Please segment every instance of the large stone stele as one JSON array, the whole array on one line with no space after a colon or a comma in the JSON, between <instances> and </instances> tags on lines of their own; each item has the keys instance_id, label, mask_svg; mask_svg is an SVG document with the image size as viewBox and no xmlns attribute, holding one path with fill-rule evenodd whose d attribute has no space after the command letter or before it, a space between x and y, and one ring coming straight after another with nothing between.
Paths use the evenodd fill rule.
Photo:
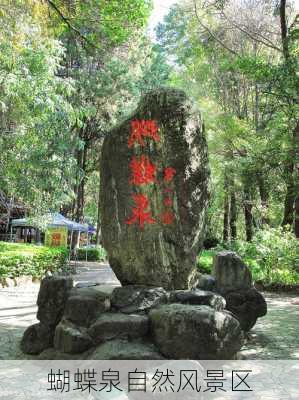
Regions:
<instances>
[{"instance_id":1,"label":"large stone stele","mask_svg":"<svg viewBox=\"0 0 299 400\"><path fill-rule=\"evenodd\" d=\"M109 133L104 140L101 161L101 195L102 237L104 246L107 251L110 265L123 285L134 284L161 286L167 289L183 289L188 287L189 277L195 265L195 260L202 242L208 198L208 185L207 148L199 112L183 91L167 88L161 88L148 93L141 101L133 115ZM129 183L131 176L130 163L134 155L138 161L141 155L147 156L157 169L155 182L137 186ZM155 120L158 128L159 141L149 137L143 137L144 147L137 142L129 148L128 143L131 132L131 124L132 120ZM136 222L130 225L126 223L132 216L132 209L135 205L131 195L135 193L141 193L147 197L149 202L146 212L150 212L155 223L147 223L142 229ZM173 200L171 208L174 214L174 221L168 225L161 216L168 210L163 202L170 193ZM175 168L175 174L172 181L165 183L164 172L167 167ZM171 192L164 191L169 188Z\"/></svg>"}]
</instances>

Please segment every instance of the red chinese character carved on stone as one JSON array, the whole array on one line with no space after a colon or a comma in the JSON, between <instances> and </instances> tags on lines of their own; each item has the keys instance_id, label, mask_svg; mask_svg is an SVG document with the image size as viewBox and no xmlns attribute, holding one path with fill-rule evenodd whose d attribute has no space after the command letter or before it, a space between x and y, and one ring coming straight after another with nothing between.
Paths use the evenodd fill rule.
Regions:
<instances>
[{"instance_id":1,"label":"red chinese character carved on stone","mask_svg":"<svg viewBox=\"0 0 299 400\"><path fill-rule=\"evenodd\" d=\"M134 156L130 163L131 175L129 182L131 184L137 185L148 184L154 182L155 182L156 170L156 165L152 164L148 157L144 155L141 155L139 159Z\"/></svg>"},{"instance_id":2,"label":"red chinese character carved on stone","mask_svg":"<svg viewBox=\"0 0 299 400\"><path fill-rule=\"evenodd\" d=\"M149 202L146 196L142 194L133 194L132 196L136 206L132 210L132 217L127 220L126 224L130 225L136 223L142 228L144 228L144 224L147 223L152 224L156 222L152 217L150 212L145 212L148 207Z\"/></svg>"},{"instance_id":3,"label":"red chinese character carved on stone","mask_svg":"<svg viewBox=\"0 0 299 400\"><path fill-rule=\"evenodd\" d=\"M164 211L166 212L162 213L161 218L163 224L168 225L172 224L175 218L174 214L172 213L174 212L168 211Z\"/></svg>"},{"instance_id":4,"label":"red chinese character carved on stone","mask_svg":"<svg viewBox=\"0 0 299 400\"><path fill-rule=\"evenodd\" d=\"M167 197L165 198L164 198L163 202L166 207L171 207L173 205L173 201L172 198Z\"/></svg>"},{"instance_id":5,"label":"red chinese character carved on stone","mask_svg":"<svg viewBox=\"0 0 299 400\"><path fill-rule=\"evenodd\" d=\"M155 120L132 120L131 123L131 132L130 137L128 141L128 147L131 148L136 141L139 145L144 146L144 137L148 137L153 139L156 142L160 140L160 138L158 134L158 128L157 124Z\"/></svg>"},{"instance_id":6,"label":"red chinese character carved on stone","mask_svg":"<svg viewBox=\"0 0 299 400\"><path fill-rule=\"evenodd\" d=\"M173 178L176 173L176 170L175 169L171 167L168 167L164 169L164 178L163 178L165 182L170 182Z\"/></svg>"}]
</instances>

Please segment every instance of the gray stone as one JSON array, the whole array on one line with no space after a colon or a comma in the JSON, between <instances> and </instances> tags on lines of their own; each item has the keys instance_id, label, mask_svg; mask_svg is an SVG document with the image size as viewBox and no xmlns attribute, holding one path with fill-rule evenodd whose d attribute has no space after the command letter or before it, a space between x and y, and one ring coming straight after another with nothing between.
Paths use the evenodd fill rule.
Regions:
<instances>
[{"instance_id":1,"label":"gray stone","mask_svg":"<svg viewBox=\"0 0 299 400\"><path fill-rule=\"evenodd\" d=\"M238 320L224 311L216 311L208 306L187 305L179 304L163 305L158 309L152 310L149 315L150 319L152 333L157 347L162 354L168 358L177 359L232 359L240 349L243 343L243 335Z\"/></svg>"},{"instance_id":2,"label":"gray stone","mask_svg":"<svg viewBox=\"0 0 299 400\"><path fill-rule=\"evenodd\" d=\"M144 336L148 333L149 327L148 321L148 317L141 315L134 314L130 315L119 313L105 313L100 316L91 326L88 330L88 333L92 338L96 344L98 344L104 341L119 338L138 338Z\"/></svg>"},{"instance_id":3,"label":"gray stone","mask_svg":"<svg viewBox=\"0 0 299 400\"><path fill-rule=\"evenodd\" d=\"M73 354L69 353L65 353L55 349L56 348L49 348L40 353L37 358L39 360L86 360L92 352L94 349L92 348L82 353L75 353Z\"/></svg>"},{"instance_id":4,"label":"gray stone","mask_svg":"<svg viewBox=\"0 0 299 400\"><path fill-rule=\"evenodd\" d=\"M150 287L134 285L129 285L127 286L115 288L112 295L111 302L112 306L124 313L132 314L133 313L146 312L155 307L167 302L167 292L163 288L159 287Z\"/></svg>"},{"instance_id":5,"label":"gray stone","mask_svg":"<svg viewBox=\"0 0 299 400\"><path fill-rule=\"evenodd\" d=\"M198 290L178 290L170 293L169 302L172 303L178 303L194 305L207 305L217 310L223 310L226 304L225 299L221 296L212 292L208 291Z\"/></svg>"},{"instance_id":6,"label":"gray stone","mask_svg":"<svg viewBox=\"0 0 299 400\"><path fill-rule=\"evenodd\" d=\"M251 272L241 259L236 253L229 251L223 251L218 253L214 256L213 269L213 274L216 280L216 287L217 291L221 293L225 293L234 290L247 289L252 287L252 279Z\"/></svg>"},{"instance_id":7,"label":"gray stone","mask_svg":"<svg viewBox=\"0 0 299 400\"><path fill-rule=\"evenodd\" d=\"M227 304L226 308L234 314L238 319L243 330L248 331L254 326L258 318L266 315L267 311L267 304L263 296L256 289L252 288L251 289L234 291L224 294Z\"/></svg>"},{"instance_id":8,"label":"gray stone","mask_svg":"<svg viewBox=\"0 0 299 400\"><path fill-rule=\"evenodd\" d=\"M22 351L27 354L39 354L44 350L48 348L52 347L53 343L54 334L54 330L50 327L46 325L40 324L42 323L38 323L28 327L25 331L22 338L20 345Z\"/></svg>"},{"instance_id":9,"label":"gray stone","mask_svg":"<svg viewBox=\"0 0 299 400\"><path fill-rule=\"evenodd\" d=\"M119 340L116 339L102 344L95 349L93 353L88 356L88 359L97 360L159 360L164 358L158 351L154 345L150 343L144 343L135 341Z\"/></svg>"},{"instance_id":10,"label":"gray stone","mask_svg":"<svg viewBox=\"0 0 299 400\"><path fill-rule=\"evenodd\" d=\"M212 275L206 274L200 274L198 278L198 280L196 286L199 289L205 290L212 291L215 289L216 284L216 280Z\"/></svg>"},{"instance_id":11,"label":"gray stone","mask_svg":"<svg viewBox=\"0 0 299 400\"><path fill-rule=\"evenodd\" d=\"M44 325L55 327L59 322L61 320L67 298L73 285L73 279L66 277L55 277L47 277L42 280L38 296L37 302L38 308L37 317L40 321L40 322L46 324Z\"/></svg>"},{"instance_id":12,"label":"gray stone","mask_svg":"<svg viewBox=\"0 0 299 400\"><path fill-rule=\"evenodd\" d=\"M123 285L134 284L161 286L167 289L188 289L189 277L195 267L197 255L204 237L205 219L208 202L208 180L209 176L207 150L200 113L184 92L173 88L159 88L149 93L143 98L134 114L105 137L101 157L101 195L102 236L103 244L108 254L109 262L117 277ZM132 180L130 164L134 157L139 161L142 154L147 157L157 168L154 182L137 186ZM131 122L135 121L154 120L159 128L156 138L146 137L150 133L144 128L143 145L135 142L130 148L128 143L131 133ZM144 212L151 213L152 223L145 222L143 228L137 219L129 221L133 216L132 209L138 210L138 201L131 196L139 192L148 199L148 204L144 204ZM165 168L173 168L174 175L165 180ZM165 212L173 213L173 220L169 219L165 218ZM164 201L168 196L171 204L165 207ZM172 192L164 192L167 188Z\"/></svg>"},{"instance_id":13,"label":"gray stone","mask_svg":"<svg viewBox=\"0 0 299 400\"><path fill-rule=\"evenodd\" d=\"M86 288L93 287L99 285L97 282L80 282L76 284L75 287L76 288Z\"/></svg>"},{"instance_id":14,"label":"gray stone","mask_svg":"<svg viewBox=\"0 0 299 400\"><path fill-rule=\"evenodd\" d=\"M85 326L89 326L93 320L94 320L102 313L110 309L110 297L108 294L95 290L92 288L84 288L80 289L73 289L70 296L67 301L64 312L64 317L69 320L79 325Z\"/></svg>"},{"instance_id":15,"label":"gray stone","mask_svg":"<svg viewBox=\"0 0 299 400\"><path fill-rule=\"evenodd\" d=\"M87 350L93 346L93 342L89 335L87 334L86 329L76 326L70 322L62 320L57 326L55 330L54 343L54 348L64 353L68 353L73 354L81 353Z\"/></svg>"}]
</instances>

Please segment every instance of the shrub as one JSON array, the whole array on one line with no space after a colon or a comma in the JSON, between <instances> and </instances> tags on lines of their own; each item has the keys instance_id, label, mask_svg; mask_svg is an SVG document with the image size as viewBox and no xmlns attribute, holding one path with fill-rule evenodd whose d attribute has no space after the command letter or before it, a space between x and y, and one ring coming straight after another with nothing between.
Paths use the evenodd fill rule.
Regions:
<instances>
[{"instance_id":1,"label":"shrub","mask_svg":"<svg viewBox=\"0 0 299 400\"><path fill-rule=\"evenodd\" d=\"M78 249L77 252L77 259L79 260L86 261L84 260L91 261L102 261L106 259L106 252L104 248L100 246L96 246L98 247L82 248Z\"/></svg>"},{"instance_id":2,"label":"shrub","mask_svg":"<svg viewBox=\"0 0 299 400\"><path fill-rule=\"evenodd\" d=\"M203 247L208 250L215 247L219 244L219 240L215 237L209 236L207 237L206 237L203 243Z\"/></svg>"},{"instance_id":3,"label":"shrub","mask_svg":"<svg viewBox=\"0 0 299 400\"><path fill-rule=\"evenodd\" d=\"M64 267L68 257L68 250L63 247L54 247L52 248L44 246L38 246L26 244L22 244L6 243L0 242L0 278L6 278L8 277L13 278L24 275L33 276L31 277L39 278L43 277L47 270L49 270L53 272Z\"/></svg>"},{"instance_id":4,"label":"shrub","mask_svg":"<svg viewBox=\"0 0 299 400\"><path fill-rule=\"evenodd\" d=\"M210 274L212 269L213 259L215 252L214 250L203 250L200 255L200 256L197 257L197 266L200 272L206 274Z\"/></svg>"},{"instance_id":5,"label":"shrub","mask_svg":"<svg viewBox=\"0 0 299 400\"><path fill-rule=\"evenodd\" d=\"M210 273L212 267L213 257L215 253L224 249L235 251L241 257L251 270L254 281L261 281L266 284L272 284L295 285L299 283L299 243L291 231L286 231L281 228L268 228L257 232L251 242L237 241L220 245L213 249L208 251L204 250L198 258L197 264L200 271L206 273Z\"/></svg>"},{"instance_id":6,"label":"shrub","mask_svg":"<svg viewBox=\"0 0 299 400\"><path fill-rule=\"evenodd\" d=\"M286 231L281 228L269 228L267 229L258 231L253 238L252 242L244 242L236 241L227 247L237 252L251 268L255 280L261 280L266 283L299 284L299 243L291 231Z\"/></svg>"}]
</instances>

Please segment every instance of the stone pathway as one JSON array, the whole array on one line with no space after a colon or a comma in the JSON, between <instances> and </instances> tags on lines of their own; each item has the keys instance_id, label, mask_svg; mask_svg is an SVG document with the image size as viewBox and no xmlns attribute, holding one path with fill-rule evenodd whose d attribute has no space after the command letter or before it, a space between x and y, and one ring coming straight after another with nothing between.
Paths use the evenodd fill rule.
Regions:
<instances>
[{"instance_id":1,"label":"stone pathway","mask_svg":"<svg viewBox=\"0 0 299 400\"><path fill-rule=\"evenodd\" d=\"M268 307L268 312L265 317L260 318L250 333L248 342L243 348L241 352L241 356L247 359L295 359L299 360L299 337L298 333L299 323L299 296L294 294L280 293L264 293Z\"/></svg>"},{"instance_id":2,"label":"stone pathway","mask_svg":"<svg viewBox=\"0 0 299 400\"><path fill-rule=\"evenodd\" d=\"M260 319L250 334L250 339L240 353L242 358L251 359L299 359L299 337L298 333L299 319L299 311L298 296L286 294L278 294L269 293L265 294L268 305L268 314L264 317ZM25 357L19 349L19 343L25 329L30 325L37 322L36 317L36 301L39 288L39 284L31 284L26 286L12 287L0 289L0 359L20 359ZM78 272L74 277L75 284L84 285L91 281L100 284L101 289L105 290L112 286L119 286L119 282L111 269L107 264L90 262L79 262L74 266ZM297 304L293 303L297 300Z\"/></svg>"},{"instance_id":3,"label":"stone pathway","mask_svg":"<svg viewBox=\"0 0 299 400\"><path fill-rule=\"evenodd\" d=\"M29 326L39 321L36 318L37 307L36 303L40 284L32 283L23 286L0 288L0 359L11 359L32 358L23 354L19 348L19 344L25 329ZM119 286L120 284L109 265L104 263L90 262L71 262L71 265L76 273L73 277L74 281L74 285L87 285L88 282L93 282L100 285L101 290L105 290L112 286Z\"/></svg>"}]
</instances>

